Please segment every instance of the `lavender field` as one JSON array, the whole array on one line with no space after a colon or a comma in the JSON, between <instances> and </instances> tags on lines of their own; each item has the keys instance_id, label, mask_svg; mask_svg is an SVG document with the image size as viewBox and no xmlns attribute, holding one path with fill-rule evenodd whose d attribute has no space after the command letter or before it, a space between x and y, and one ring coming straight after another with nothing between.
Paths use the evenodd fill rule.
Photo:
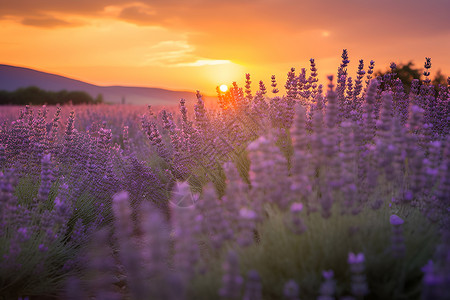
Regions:
<instances>
[{"instance_id":1,"label":"lavender field","mask_svg":"<svg viewBox=\"0 0 450 300\"><path fill-rule=\"evenodd\" d=\"M273 75L271 83L252 82L248 73L244 88L234 84L225 92L218 91L218 109L207 108L199 92L193 109L181 98L178 107L161 108L124 105L97 105L46 107L0 107L0 299L196 299L258 300L265 299L450 299L450 84L435 86L431 84L431 60L426 58L422 80L415 79L406 87L397 76L395 63L383 76L374 76L374 61L365 65L361 59L356 75L348 73L349 58L345 49L336 75L319 84L315 61L311 59L308 69L291 69L281 85Z\"/></svg>"}]
</instances>

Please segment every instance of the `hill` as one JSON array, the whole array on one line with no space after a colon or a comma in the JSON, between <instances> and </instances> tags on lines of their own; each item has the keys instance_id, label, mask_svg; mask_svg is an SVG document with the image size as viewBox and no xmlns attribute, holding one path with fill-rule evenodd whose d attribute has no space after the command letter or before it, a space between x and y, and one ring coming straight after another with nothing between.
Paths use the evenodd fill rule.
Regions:
<instances>
[{"instance_id":1,"label":"hill","mask_svg":"<svg viewBox=\"0 0 450 300\"><path fill-rule=\"evenodd\" d=\"M55 91L65 90L72 91L85 91L94 98L101 93L106 103L121 103L123 98L127 104L173 105L178 103L181 98L185 98L187 101L192 103L196 98L194 92L180 91L175 91L158 88L144 87L120 86L100 86L58 75L21 67L0 64L0 90L14 91L15 89L31 86L36 86L44 90Z\"/></svg>"}]
</instances>

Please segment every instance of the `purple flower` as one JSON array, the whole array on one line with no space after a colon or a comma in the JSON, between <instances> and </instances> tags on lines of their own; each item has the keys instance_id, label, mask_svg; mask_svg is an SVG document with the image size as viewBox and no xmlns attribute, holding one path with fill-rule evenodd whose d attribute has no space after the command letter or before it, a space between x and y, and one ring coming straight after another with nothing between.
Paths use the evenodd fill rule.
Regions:
<instances>
[{"instance_id":1,"label":"purple flower","mask_svg":"<svg viewBox=\"0 0 450 300\"><path fill-rule=\"evenodd\" d=\"M245 219L250 219L252 220L257 218L257 213L256 215L255 211L249 209L244 207L245 208L241 208L239 212L240 217L241 217Z\"/></svg>"},{"instance_id":2,"label":"purple flower","mask_svg":"<svg viewBox=\"0 0 450 300\"><path fill-rule=\"evenodd\" d=\"M219 291L220 296L225 299L236 299L240 298L242 285L243 285L243 279L241 275L240 277L239 270L239 259L237 255L234 251L229 251L227 258L223 265L224 274L222 278L222 287Z\"/></svg>"},{"instance_id":3,"label":"purple flower","mask_svg":"<svg viewBox=\"0 0 450 300\"><path fill-rule=\"evenodd\" d=\"M402 225L404 222L404 220L394 214L395 215L391 215L390 220L391 225L393 225L392 230L392 247L393 253L395 257L401 257L404 255L405 251L405 246L403 234L402 229Z\"/></svg>"},{"instance_id":4,"label":"purple flower","mask_svg":"<svg viewBox=\"0 0 450 300\"><path fill-rule=\"evenodd\" d=\"M275 94L279 92L278 88L277 90L277 85L275 77L275 75L272 75L271 77L271 81L272 81L271 85L273 89L272 88L272 93L274 93Z\"/></svg>"},{"instance_id":5,"label":"purple flower","mask_svg":"<svg viewBox=\"0 0 450 300\"><path fill-rule=\"evenodd\" d=\"M396 226L400 225L404 223L404 220L399 217L395 214L390 216L390 223L395 226Z\"/></svg>"},{"instance_id":6,"label":"purple flower","mask_svg":"<svg viewBox=\"0 0 450 300\"><path fill-rule=\"evenodd\" d=\"M292 204L290 209L292 213L297 213L302 211L303 209L303 204L301 203L294 203Z\"/></svg>"},{"instance_id":7,"label":"purple flower","mask_svg":"<svg viewBox=\"0 0 450 300\"><path fill-rule=\"evenodd\" d=\"M195 217L195 211L190 209L174 208L172 216L174 243L173 247L174 251L173 260L173 264L179 273L182 279L187 281L190 273L191 275L194 271L194 267L199 259L199 252L198 245L195 239L195 235L199 233L201 228L197 225L202 221Z\"/></svg>"},{"instance_id":8,"label":"purple flower","mask_svg":"<svg viewBox=\"0 0 450 300\"><path fill-rule=\"evenodd\" d=\"M322 274L325 280L326 279L330 279L334 277L334 271L332 270L324 270L322 273Z\"/></svg>"},{"instance_id":9,"label":"purple flower","mask_svg":"<svg viewBox=\"0 0 450 300\"><path fill-rule=\"evenodd\" d=\"M351 264L356 264L363 263L365 259L363 253L353 254L355 253L350 252L348 256L348 263Z\"/></svg>"},{"instance_id":10,"label":"purple flower","mask_svg":"<svg viewBox=\"0 0 450 300\"><path fill-rule=\"evenodd\" d=\"M19 240L20 242L24 242L30 239L30 232L27 227L22 227L17 230L17 231L19 235Z\"/></svg>"},{"instance_id":11,"label":"purple flower","mask_svg":"<svg viewBox=\"0 0 450 300\"><path fill-rule=\"evenodd\" d=\"M289 280L284 286L283 293L286 299L289 300L299 300L299 287L297 283L293 280Z\"/></svg>"},{"instance_id":12,"label":"purple flower","mask_svg":"<svg viewBox=\"0 0 450 300\"><path fill-rule=\"evenodd\" d=\"M350 252L348 257L348 261L350 265L351 277L351 286L352 294L357 297L367 295L369 291L366 279L364 272L365 267L364 264L365 259L363 253L353 254L355 253Z\"/></svg>"},{"instance_id":13,"label":"purple flower","mask_svg":"<svg viewBox=\"0 0 450 300\"><path fill-rule=\"evenodd\" d=\"M323 271L322 274L325 280L321 285L320 290L320 296L316 299L321 300L331 300L335 299L334 296L336 289L336 282L333 278L334 274L333 270L329 270L327 271Z\"/></svg>"},{"instance_id":14,"label":"purple flower","mask_svg":"<svg viewBox=\"0 0 450 300\"><path fill-rule=\"evenodd\" d=\"M262 290L261 279L257 271L251 269L248 273L246 287L245 285L245 290L244 295L242 299L245 300L261 300L262 298Z\"/></svg>"}]
</instances>

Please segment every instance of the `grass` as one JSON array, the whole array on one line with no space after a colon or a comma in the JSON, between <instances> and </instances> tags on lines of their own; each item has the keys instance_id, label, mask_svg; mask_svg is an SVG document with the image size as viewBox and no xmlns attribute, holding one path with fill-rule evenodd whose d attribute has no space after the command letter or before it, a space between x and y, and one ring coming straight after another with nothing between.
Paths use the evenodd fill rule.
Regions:
<instances>
[{"instance_id":1,"label":"grass","mask_svg":"<svg viewBox=\"0 0 450 300\"><path fill-rule=\"evenodd\" d=\"M432 255L439 238L436 225L429 222L417 209L400 207L397 213L404 219L404 234L406 246L406 255L399 259L394 257L391 252L391 226L388 219L394 210L387 205L376 211L366 207L359 215L340 215L337 206L334 206L332 216L325 220L318 212L302 216L308 229L301 235L293 234L285 224L288 215L274 206L266 205L267 218L258 228L259 242L249 247L237 249L240 258L241 274L244 278L249 270L257 270L261 277L262 281L264 299L282 299L283 285L292 278L300 285L300 299L317 299L322 280L322 270L333 270L337 284L337 296L350 295L350 273L347 261L349 252L357 253L362 252L366 258L365 264L370 293L365 299L420 299L422 273L421 269ZM204 261L210 268L208 274L196 276L192 281L193 299L214 299L221 284L221 266L227 247L217 256L208 256ZM235 244L229 244L228 249L235 248Z\"/></svg>"}]
</instances>

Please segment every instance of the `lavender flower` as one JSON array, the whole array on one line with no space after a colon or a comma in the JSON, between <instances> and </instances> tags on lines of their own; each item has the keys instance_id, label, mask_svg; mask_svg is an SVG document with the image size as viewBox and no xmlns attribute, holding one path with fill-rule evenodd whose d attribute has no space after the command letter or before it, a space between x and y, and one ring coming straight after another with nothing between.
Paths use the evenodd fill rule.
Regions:
<instances>
[{"instance_id":1,"label":"lavender flower","mask_svg":"<svg viewBox=\"0 0 450 300\"><path fill-rule=\"evenodd\" d=\"M300 213L303 209L303 204L301 203L293 203L290 208L290 217L285 220L286 224L286 225L293 233L298 234L302 234L306 229L306 227L303 221L300 217Z\"/></svg>"},{"instance_id":2,"label":"lavender flower","mask_svg":"<svg viewBox=\"0 0 450 300\"><path fill-rule=\"evenodd\" d=\"M99 231L94 235L86 263L89 265L87 277L92 279L87 282L89 293L97 299L102 300L112 299L110 300L120 299L119 293L112 291L111 286L115 281L113 276L114 268L114 263L108 244L109 235L108 230L104 229ZM79 293L72 290L76 287L77 282L71 282L76 285L74 286L69 285L66 294Z\"/></svg>"},{"instance_id":3,"label":"lavender flower","mask_svg":"<svg viewBox=\"0 0 450 300\"><path fill-rule=\"evenodd\" d=\"M73 111L71 111L66 128L65 135L65 139L67 143L68 146L73 139L74 124L75 118L75 112Z\"/></svg>"},{"instance_id":4,"label":"lavender flower","mask_svg":"<svg viewBox=\"0 0 450 300\"><path fill-rule=\"evenodd\" d=\"M167 265L169 249L169 240L170 234L169 229L169 225L158 210L149 203L143 203L140 209L142 213L140 221L142 233L142 244L137 246L142 248L135 256L142 258L141 264L145 264L145 268L139 268L133 271L137 276L140 269L144 275L143 279L150 280L151 285L146 284L146 281L140 282L135 280L136 288L136 295L141 295L140 292L146 292L143 298L162 299L181 299L176 297L178 293L174 294L169 283L177 285L179 294L183 294L184 289L182 277L181 278L170 272Z\"/></svg>"},{"instance_id":5,"label":"lavender flower","mask_svg":"<svg viewBox=\"0 0 450 300\"><path fill-rule=\"evenodd\" d=\"M357 297L361 297L367 295L369 292L365 274L364 273L365 268L364 264L365 258L363 253L353 254L355 253L350 252L348 256L348 262L350 266L351 278L351 286L352 294Z\"/></svg>"},{"instance_id":6,"label":"lavender flower","mask_svg":"<svg viewBox=\"0 0 450 300\"><path fill-rule=\"evenodd\" d=\"M372 80L369 86L366 94L364 111L365 109L364 120L364 128L366 143L371 142L375 134L375 125L374 106L376 93L378 88L379 84L377 80Z\"/></svg>"},{"instance_id":7,"label":"lavender flower","mask_svg":"<svg viewBox=\"0 0 450 300\"><path fill-rule=\"evenodd\" d=\"M272 75L271 78L272 84L271 82L272 89L272 93L275 94L276 94L280 91L277 88L277 84L276 82L275 75Z\"/></svg>"},{"instance_id":8,"label":"lavender flower","mask_svg":"<svg viewBox=\"0 0 450 300\"><path fill-rule=\"evenodd\" d=\"M250 75L248 72L246 75L246 79L245 92L247 101L250 102L253 98L252 94L251 93L251 84Z\"/></svg>"},{"instance_id":9,"label":"lavender flower","mask_svg":"<svg viewBox=\"0 0 450 300\"><path fill-rule=\"evenodd\" d=\"M202 227L204 233L210 236L209 240L213 248L217 250L220 249L225 242L232 239L235 235L234 228L230 223L230 219L226 213L224 217L223 207L220 204L213 185L210 183L205 188L203 196L198 202L196 206L202 212Z\"/></svg>"},{"instance_id":10,"label":"lavender flower","mask_svg":"<svg viewBox=\"0 0 450 300\"><path fill-rule=\"evenodd\" d=\"M283 294L286 300L299 300L299 287L297 283L293 280L290 280L284 285Z\"/></svg>"},{"instance_id":11,"label":"lavender flower","mask_svg":"<svg viewBox=\"0 0 450 300\"><path fill-rule=\"evenodd\" d=\"M229 251L226 260L223 265L224 274L222 278L222 286L219 292L219 296L224 299L240 299L242 286L243 286L243 279L240 275L239 268L239 262L237 254L233 251Z\"/></svg>"},{"instance_id":12,"label":"lavender flower","mask_svg":"<svg viewBox=\"0 0 450 300\"><path fill-rule=\"evenodd\" d=\"M321 285L320 290L320 296L316 299L319 300L331 300L335 299L334 295L336 291L336 282L334 279L334 274L333 270L327 270L329 271L324 271L323 270L322 275L325 280Z\"/></svg>"},{"instance_id":13,"label":"lavender flower","mask_svg":"<svg viewBox=\"0 0 450 300\"><path fill-rule=\"evenodd\" d=\"M172 219L173 224L174 246L174 266L181 276L184 282L189 281L189 275L195 273L195 267L200 257L200 254L196 238L200 231L198 226L199 220L196 220L194 210L190 208L174 208Z\"/></svg>"},{"instance_id":14,"label":"lavender flower","mask_svg":"<svg viewBox=\"0 0 450 300\"><path fill-rule=\"evenodd\" d=\"M403 235L403 230L402 225L405 221L395 214L390 216L390 222L392 226L392 242L391 240L393 255L396 257L403 257L405 253L406 248Z\"/></svg>"},{"instance_id":15,"label":"lavender flower","mask_svg":"<svg viewBox=\"0 0 450 300\"><path fill-rule=\"evenodd\" d=\"M328 76L329 83L328 86L327 98L326 115L326 123L328 128L333 128L337 123L339 119L338 120L338 115L339 111L338 110L337 95L334 90L334 86L332 81L333 77L332 76Z\"/></svg>"},{"instance_id":16,"label":"lavender flower","mask_svg":"<svg viewBox=\"0 0 450 300\"><path fill-rule=\"evenodd\" d=\"M355 81L355 85L353 93L353 99L352 99L355 103L357 100L357 98L361 92L362 88L362 80L365 74L364 67L364 61L361 59L359 62L357 73L357 77Z\"/></svg>"},{"instance_id":17,"label":"lavender flower","mask_svg":"<svg viewBox=\"0 0 450 300\"><path fill-rule=\"evenodd\" d=\"M447 271L445 274L445 268L443 268L431 260L429 260L427 264L421 269L424 274L423 285L422 298L426 300L444 299L448 299L450 295L448 288L448 282L450 281L450 277ZM447 266L448 264L448 258L447 260Z\"/></svg>"},{"instance_id":18,"label":"lavender flower","mask_svg":"<svg viewBox=\"0 0 450 300\"><path fill-rule=\"evenodd\" d=\"M38 201L38 204L47 201L52 183L53 179L51 156L49 153L42 158L41 184L38 192L38 196L36 200Z\"/></svg>"},{"instance_id":19,"label":"lavender flower","mask_svg":"<svg viewBox=\"0 0 450 300\"><path fill-rule=\"evenodd\" d=\"M242 300L262 300L262 288L261 279L257 271L253 270L248 271L247 280L245 287L245 291Z\"/></svg>"},{"instance_id":20,"label":"lavender flower","mask_svg":"<svg viewBox=\"0 0 450 300\"><path fill-rule=\"evenodd\" d=\"M431 58L427 57L426 56L426 61L424 65L425 70L424 70L423 74L425 77L424 83L427 85L429 85L431 81L428 77L429 77L430 73L429 70L431 67Z\"/></svg>"},{"instance_id":21,"label":"lavender flower","mask_svg":"<svg viewBox=\"0 0 450 300\"><path fill-rule=\"evenodd\" d=\"M254 239L254 232L256 229L256 221L260 218L256 212L245 207L244 207L239 210L238 231L237 229L238 235L238 244L242 247L248 246L252 244Z\"/></svg>"},{"instance_id":22,"label":"lavender flower","mask_svg":"<svg viewBox=\"0 0 450 300\"><path fill-rule=\"evenodd\" d=\"M129 204L129 196L127 192L121 192L113 196L113 208L116 219L115 224L115 231L120 247L120 256L121 260L124 265L130 287L130 291L134 298L138 299L142 299L148 296L148 290L147 286L144 282L144 275L141 266L143 259L140 252L136 250L135 246L131 238L133 230L133 226L131 216L131 210Z\"/></svg>"},{"instance_id":23,"label":"lavender flower","mask_svg":"<svg viewBox=\"0 0 450 300\"><path fill-rule=\"evenodd\" d=\"M447 136L445 143L445 147L443 153L443 157L442 162L439 169L439 176L440 178L436 193L437 196L441 203L446 203L446 199L448 202L448 195L450 195L450 136Z\"/></svg>"}]
</instances>

